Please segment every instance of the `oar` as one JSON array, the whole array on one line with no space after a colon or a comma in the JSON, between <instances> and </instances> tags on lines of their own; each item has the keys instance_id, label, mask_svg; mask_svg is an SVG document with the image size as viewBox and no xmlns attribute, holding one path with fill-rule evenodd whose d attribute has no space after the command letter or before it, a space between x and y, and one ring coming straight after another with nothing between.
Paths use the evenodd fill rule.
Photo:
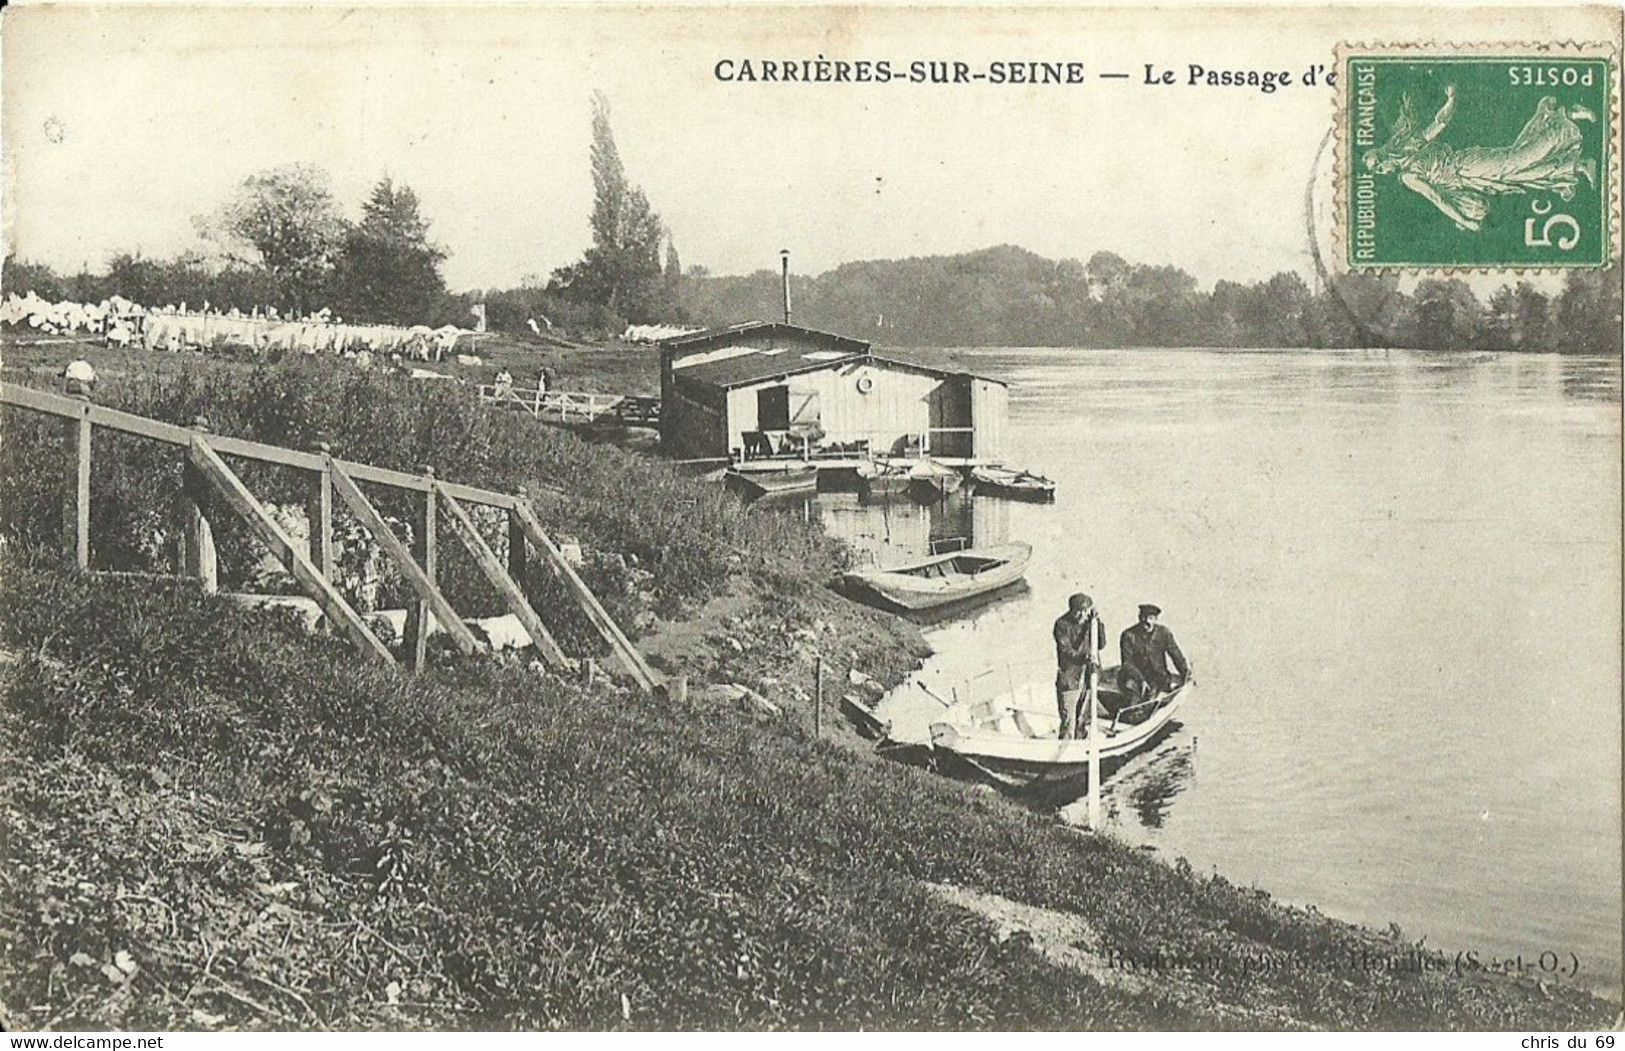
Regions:
<instances>
[{"instance_id":1,"label":"oar","mask_svg":"<svg viewBox=\"0 0 1625 1051\"><path fill-rule=\"evenodd\" d=\"M1099 653L1098 640L1100 629L1099 614L1095 613L1085 619L1086 638L1090 660L1085 669L1084 694L1087 700L1089 719L1088 744L1089 768L1088 821L1091 832L1099 832L1102 827L1100 792L1102 773L1100 750L1100 738L1102 731L1098 724Z\"/></svg>"},{"instance_id":2,"label":"oar","mask_svg":"<svg viewBox=\"0 0 1625 1051\"><path fill-rule=\"evenodd\" d=\"M946 700L933 691L922 682L917 681L916 685L930 697L946 708L954 707L952 702Z\"/></svg>"}]
</instances>

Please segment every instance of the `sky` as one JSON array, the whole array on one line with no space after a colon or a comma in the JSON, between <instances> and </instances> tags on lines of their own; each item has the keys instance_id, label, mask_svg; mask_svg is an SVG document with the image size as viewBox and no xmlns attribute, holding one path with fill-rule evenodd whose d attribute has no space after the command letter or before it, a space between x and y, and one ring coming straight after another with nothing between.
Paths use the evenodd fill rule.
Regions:
<instances>
[{"instance_id":1,"label":"sky","mask_svg":"<svg viewBox=\"0 0 1625 1051\"><path fill-rule=\"evenodd\" d=\"M1462 12L1373 9L782 7L477 6L388 8L213 8L9 7L0 49L4 234L10 252L63 269L98 268L120 250L162 258L198 245L192 218L215 210L250 173L297 161L323 167L352 219L371 185L386 175L418 193L451 288L506 287L577 260L590 241L590 94L604 91L625 170L667 223L684 263L726 275L777 266L779 249L791 249L795 271L815 274L852 260L948 254L1011 242L1058 260L1110 249L1133 261L1176 264L1201 278L1253 280L1312 266L1304 213L1306 184L1328 175L1333 92L1323 85L1275 90L1185 85L1189 67L1301 71L1331 60L1338 41L1459 38ZM719 60L825 59L965 62L984 72L992 61L1082 62L1082 85L726 83L715 74ZM1544 7L1473 12L1474 41L1617 36L1611 10ZM1144 85L1145 64L1176 72L1176 85Z\"/></svg>"}]
</instances>

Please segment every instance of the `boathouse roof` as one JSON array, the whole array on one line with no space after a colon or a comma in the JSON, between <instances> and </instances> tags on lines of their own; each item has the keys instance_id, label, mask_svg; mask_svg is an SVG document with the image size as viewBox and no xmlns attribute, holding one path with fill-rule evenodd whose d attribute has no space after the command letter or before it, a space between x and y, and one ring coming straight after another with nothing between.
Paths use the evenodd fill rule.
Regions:
<instances>
[{"instance_id":1,"label":"boathouse roof","mask_svg":"<svg viewBox=\"0 0 1625 1051\"><path fill-rule=\"evenodd\" d=\"M677 337L663 341L662 346L685 354L729 346L745 340L757 338L784 338L789 341L817 344L829 350L837 350L849 353L863 353L871 347L868 342L800 326L779 322L752 321Z\"/></svg>"},{"instance_id":2,"label":"boathouse roof","mask_svg":"<svg viewBox=\"0 0 1625 1051\"><path fill-rule=\"evenodd\" d=\"M686 382L696 382L725 390L825 369L860 364L918 372L942 378L968 375L1006 386L1002 380L872 353L868 342L799 326L770 322L750 322L662 341L671 372ZM690 363L679 364L678 357L690 358Z\"/></svg>"}]
</instances>

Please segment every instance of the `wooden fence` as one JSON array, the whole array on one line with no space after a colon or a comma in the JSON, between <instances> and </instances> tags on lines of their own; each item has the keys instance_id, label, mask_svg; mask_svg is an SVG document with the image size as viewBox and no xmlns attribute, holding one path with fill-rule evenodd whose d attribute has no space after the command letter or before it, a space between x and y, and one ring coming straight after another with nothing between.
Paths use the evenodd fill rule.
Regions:
<instances>
[{"instance_id":1,"label":"wooden fence","mask_svg":"<svg viewBox=\"0 0 1625 1051\"><path fill-rule=\"evenodd\" d=\"M103 428L185 449L182 501L185 522L181 570L211 593L219 590L212 516L222 505L245 523L335 626L369 659L393 665L396 657L330 582L335 568L332 518L335 494L390 558L419 599L407 618L403 649L414 670L423 666L431 615L464 653L476 650L477 641L436 584L437 524L441 512L549 666L563 670L571 665L521 587L529 551L534 549L606 642L622 668L645 691L656 689L657 677L540 525L524 490L512 495L438 479L430 468L416 474L336 459L323 447L307 452L185 428L42 390L8 384L0 387L0 404L64 419L75 480L65 518L66 544L78 569L90 570L91 470L95 428ZM223 458L232 457L301 470L308 478L306 509L311 525L309 551L289 537ZM410 547L396 536L359 486L363 483L417 493L419 518ZM508 557L505 565L482 538L466 506L479 504L508 512Z\"/></svg>"},{"instance_id":2,"label":"wooden fence","mask_svg":"<svg viewBox=\"0 0 1625 1051\"><path fill-rule=\"evenodd\" d=\"M482 403L521 409L546 422L567 425L582 425L609 422L630 426L658 427L660 412L660 399L655 397L517 388L505 385L485 384L478 387L478 394Z\"/></svg>"}]
</instances>

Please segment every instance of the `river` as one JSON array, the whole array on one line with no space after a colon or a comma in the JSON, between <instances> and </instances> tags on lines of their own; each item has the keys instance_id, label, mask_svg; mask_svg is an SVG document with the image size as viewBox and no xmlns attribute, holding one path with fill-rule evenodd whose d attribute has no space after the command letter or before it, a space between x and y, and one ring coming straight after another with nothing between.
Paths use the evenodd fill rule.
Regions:
<instances>
[{"instance_id":1,"label":"river","mask_svg":"<svg viewBox=\"0 0 1625 1051\"><path fill-rule=\"evenodd\" d=\"M1024 591L926 630L936 652L918 677L944 695L969 683L1045 681L1054 672L1049 626L1073 590L1089 591L1104 611L1113 642L1141 602L1157 602L1193 664L1197 686L1174 734L1107 780L1103 798L1113 834L1288 901L1382 929L1396 922L1407 939L1484 960L1579 961L1579 981L1618 996L1621 964L1621 387L1619 362L1557 356L1356 352L1004 349L951 352L953 364L1011 383L1008 462L1047 474L1059 484L1054 505L958 495L945 507L859 506L852 494L822 494L814 504L828 529L886 561L948 534L1029 541L1035 550ZM910 686L885 703L894 720L929 719L935 703ZM1081 823L1082 803L1062 797L1037 802Z\"/></svg>"}]
</instances>

